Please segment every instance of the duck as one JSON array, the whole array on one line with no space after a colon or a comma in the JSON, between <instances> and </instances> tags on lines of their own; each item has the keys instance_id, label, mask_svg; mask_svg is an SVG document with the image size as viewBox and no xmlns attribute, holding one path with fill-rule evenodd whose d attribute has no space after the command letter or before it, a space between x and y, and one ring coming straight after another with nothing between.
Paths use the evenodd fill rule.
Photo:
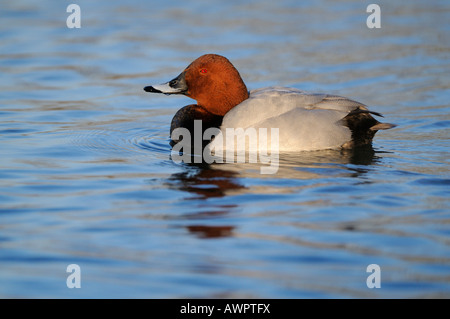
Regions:
<instances>
[{"instance_id":1,"label":"duck","mask_svg":"<svg viewBox=\"0 0 450 319\"><path fill-rule=\"evenodd\" d=\"M194 134L196 120L202 120L202 135L209 128L216 128L218 133L204 144L211 149L227 149L223 138L218 138L218 135L226 136L226 129L255 129L277 128L277 150L283 152L312 151L330 149L351 149L371 145L377 131L396 127L392 124L379 122L375 117L384 117L380 113L369 110L367 106L349 98L332 94L307 92L296 88L276 86L262 88L249 91L239 72L226 57L216 54L205 54L196 59L190 64L176 77L169 82L144 87L144 91L151 93L160 93L168 95L179 94L195 99L197 103L185 106L178 110L173 117L170 128L171 146L175 145L181 140L171 134L178 128L183 128Z\"/></svg>"}]
</instances>

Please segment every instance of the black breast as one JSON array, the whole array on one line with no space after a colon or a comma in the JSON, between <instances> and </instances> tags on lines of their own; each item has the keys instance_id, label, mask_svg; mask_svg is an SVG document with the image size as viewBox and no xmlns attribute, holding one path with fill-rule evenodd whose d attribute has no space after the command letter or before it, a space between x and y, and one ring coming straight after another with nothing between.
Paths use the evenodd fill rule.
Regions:
<instances>
[{"instance_id":1,"label":"black breast","mask_svg":"<svg viewBox=\"0 0 450 319\"><path fill-rule=\"evenodd\" d=\"M389 129L397 125L386 123L381 123L376 120L371 114L382 117L382 115L376 112L371 111L359 108L357 108L349 113L343 120L343 124L349 128L352 133L352 140L341 147L346 148L353 148L368 145L370 145L375 134L378 130L382 130Z\"/></svg>"},{"instance_id":2,"label":"black breast","mask_svg":"<svg viewBox=\"0 0 450 319\"><path fill-rule=\"evenodd\" d=\"M171 141L172 146L181 141L181 139L172 139L172 132L177 128L185 128L190 131L191 136L191 140L193 143L194 131L194 120L202 120L202 137L205 130L209 128L214 127L219 128L222 123L223 116L216 115L209 112L202 107L197 105L192 104L184 107L177 111L172 120L170 129ZM204 146L208 144L211 140L206 140L208 141L203 141Z\"/></svg>"}]
</instances>

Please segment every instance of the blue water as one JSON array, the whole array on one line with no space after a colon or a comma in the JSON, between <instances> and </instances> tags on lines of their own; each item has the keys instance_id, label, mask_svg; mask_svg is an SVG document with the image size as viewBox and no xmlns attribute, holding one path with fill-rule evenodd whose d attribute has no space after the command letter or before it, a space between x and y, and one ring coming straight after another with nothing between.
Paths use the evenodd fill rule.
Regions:
<instances>
[{"instance_id":1,"label":"blue water","mask_svg":"<svg viewBox=\"0 0 450 319\"><path fill-rule=\"evenodd\" d=\"M76 0L81 9L81 29L69 29L66 25L68 1L44 1L18 0L1 3L0 8L0 298L401 298L450 297L450 164L449 160L450 112L450 4L446 1L377 1L381 8L381 29L366 28L368 2L342 1L171 1L161 2ZM345 153L330 151L280 155L280 168L276 175L261 175L256 164L191 165L172 162L168 133L172 116L181 107L194 101L182 96L161 96L144 92L142 87L171 80L199 55L212 52L227 56L240 72L249 89L277 85L348 96L385 115L385 122L398 124L396 128L376 134L372 152ZM68 289L66 282L69 264L80 265L81 288ZM381 288L368 288L366 282L368 264L379 264Z\"/></svg>"}]
</instances>

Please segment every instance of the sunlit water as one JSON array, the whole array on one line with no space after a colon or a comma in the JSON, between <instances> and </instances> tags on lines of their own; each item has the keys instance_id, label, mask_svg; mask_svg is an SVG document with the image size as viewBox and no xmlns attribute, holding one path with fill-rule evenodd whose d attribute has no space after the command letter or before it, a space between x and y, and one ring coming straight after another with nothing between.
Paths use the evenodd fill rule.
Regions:
<instances>
[{"instance_id":1,"label":"sunlit water","mask_svg":"<svg viewBox=\"0 0 450 319\"><path fill-rule=\"evenodd\" d=\"M367 2L347 1L220 1L169 1L143 5L143 1L72 1L81 6L81 29L66 28L68 1L2 1L0 11L0 297L89 298L172 298L184 297L217 298L356 298L450 297L450 267L449 76L449 1L377 1L382 13L381 29L367 29ZM187 97L147 94L142 87L170 80L199 55L212 52L225 55L236 65L250 90L275 84L348 96L385 115L384 121L399 125L394 129L377 133L372 152L344 153L333 151L281 155L279 172L274 175L259 175L259 166L250 164L196 165L173 163L168 133L171 117L180 107L194 102ZM68 289L66 284L68 264L81 266L81 289ZM381 269L381 288L368 289L366 267L377 263Z\"/></svg>"}]
</instances>

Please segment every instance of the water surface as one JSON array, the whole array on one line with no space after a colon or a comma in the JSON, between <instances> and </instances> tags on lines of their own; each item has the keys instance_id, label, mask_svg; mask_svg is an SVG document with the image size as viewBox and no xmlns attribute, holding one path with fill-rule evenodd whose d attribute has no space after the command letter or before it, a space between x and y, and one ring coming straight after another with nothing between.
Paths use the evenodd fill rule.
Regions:
<instances>
[{"instance_id":1,"label":"water surface","mask_svg":"<svg viewBox=\"0 0 450 319\"><path fill-rule=\"evenodd\" d=\"M213 1L175 1L145 5L140 1L77 1L81 9L81 29L68 29L66 23L68 2L22 0L3 3L0 12L0 266L0 298L371 298L450 297L450 246L449 79L450 7L446 1L378 1L382 11L382 29L367 29L367 2L339 1ZM324 151L280 155L280 168L276 175L261 175L257 164L190 165L173 163L168 133L171 118L179 108L193 102L187 97L150 95L142 90L144 86L170 80L200 55L212 52L226 56L236 65L249 89L278 85L347 96L368 105L398 127L377 134L372 150L357 152ZM368 289L366 267L372 263L381 266L381 288ZM81 266L81 289L69 289L66 285L68 264Z\"/></svg>"}]
</instances>

